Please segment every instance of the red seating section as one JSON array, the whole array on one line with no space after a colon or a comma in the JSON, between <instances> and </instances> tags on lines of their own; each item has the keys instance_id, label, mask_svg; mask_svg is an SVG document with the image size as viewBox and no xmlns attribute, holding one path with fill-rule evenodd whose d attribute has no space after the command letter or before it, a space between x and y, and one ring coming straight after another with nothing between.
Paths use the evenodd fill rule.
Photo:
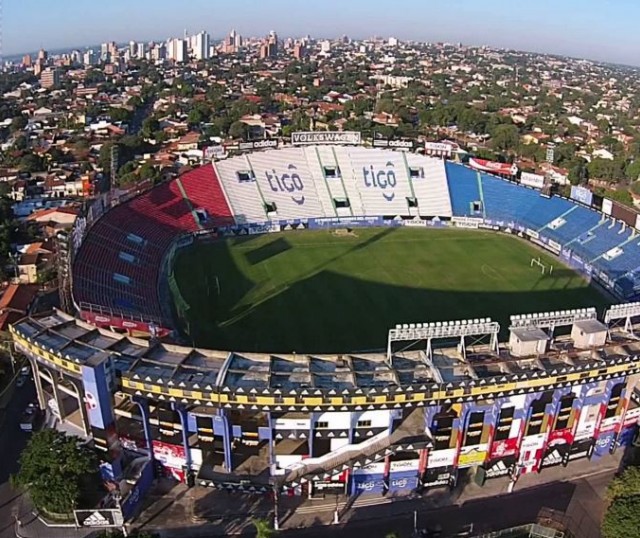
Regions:
<instances>
[{"instance_id":1,"label":"red seating section","mask_svg":"<svg viewBox=\"0 0 640 538\"><path fill-rule=\"evenodd\" d=\"M234 221L212 166L208 165L190 172L179 178L190 201L186 201L176 180L169 181L109 211L91 228L76 257L73 269L75 302L104 307L122 315L171 326L170 320L165 319L158 297L158 290L161 266L166 252L176 237L187 232L194 232L200 229L192 209L205 208L211 219L203 225L223 225ZM132 262L123 257L134 257ZM126 278L113 278L116 274Z\"/></svg>"},{"instance_id":2,"label":"red seating section","mask_svg":"<svg viewBox=\"0 0 640 538\"><path fill-rule=\"evenodd\" d=\"M222 225L227 225L233 223L233 216L227 203L220 183L217 178L213 166L205 166L194 170L182 176L180 180L187 196L191 202L193 209L199 209L201 208L206 210L212 222L209 224Z\"/></svg>"}]
</instances>

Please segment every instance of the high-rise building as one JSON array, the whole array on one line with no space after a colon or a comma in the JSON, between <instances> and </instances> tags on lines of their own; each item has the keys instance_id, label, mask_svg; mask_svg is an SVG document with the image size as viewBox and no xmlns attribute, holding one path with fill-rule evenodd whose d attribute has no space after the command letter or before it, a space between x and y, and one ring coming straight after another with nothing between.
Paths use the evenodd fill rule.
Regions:
<instances>
[{"instance_id":1,"label":"high-rise building","mask_svg":"<svg viewBox=\"0 0 640 538\"><path fill-rule=\"evenodd\" d=\"M26 54L28 55L23 56L22 63L23 66L27 68L32 67L33 63L33 60L30 54Z\"/></svg>"},{"instance_id":2,"label":"high-rise building","mask_svg":"<svg viewBox=\"0 0 640 538\"><path fill-rule=\"evenodd\" d=\"M38 60L39 60L46 63L48 59L48 53L46 50L42 49L40 49L38 53Z\"/></svg>"},{"instance_id":3,"label":"high-rise building","mask_svg":"<svg viewBox=\"0 0 640 538\"><path fill-rule=\"evenodd\" d=\"M303 43L297 42L294 44L293 51L293 56L297 59L299 60L303 58L306 54L306 49Z\"/></svg>"},{"instance_id":4,"label":"high-rise building","mask_svg":"<svg viewBox=\"0 0 640 538\"><path fill-rule=\"evenodd\" d=\"M145 59L147 50L147 45L143 42L141 42L136 44L135 53L135 57L139 59Z\"/></svg>"},{"instance_id":5,"label":"high-rise building","mask_svg":"<svg viewBox=\"0 0 640 538\"><path fill-rule=\"evenodd\" d=\"M187 62L188 58L188 51L187 42L185 39L177 38L173 39L169 42L168 53L168 57L172 60L177 63L183 63Z\"/></svg>"},{"instance_id":6,"label":"high-rise building","mask_svg":"<svg viewBox=\"0 0 640 538\"><path fill-rule=\"evenodd\" d=\"M129 42L129 45L128 49L130 58L135 58L137 55L137 46L136 42L132 40L132 41Z\"/></svg>"},{"instance_id":7,"label":"high-rise building","mask_svg":"<svg viewBox=\"0 0 640 538\"><path fill-rule=\"evenodd\" d=\"M41 72L40 78L41 86L44 88L50 88L58 86L60 83L60 71L57 69L48 68Z\"/></svg>"},{"instance_id":8,"label":"high-rise building","mask_svg":"<svg viewBox=\"0 0 640 538\"><path fill-rule=\"evenodd\" d=\"M191 37L191 49L193 57L197 60L205 60L209 58L210 41L209 34L205 30Z\"/></svg>"},{"instance_id":9,"label":"high-rise building","mask_svg":"<svg viewBox=\"0 0 640 538\"><path fill-rule=\"evenodd\" d=\"M83 58L83 64L86 66L90 66L95 64L96 62L96 58L95 54L93 50L89 50L84 53Z\"/></svg>"},{"instance_id":10,"label":"high-rise building","mask_svg":"<svg viewBox=\"0 0 640 538\"><path fill-rule=\"evenodd\" d=\"M329 53L331 50L331 45L330 41L326 40L325 40L320 43L321 48L321 52L324 53Z\"/></svg>"},{"instance_id":11,"label":"high-rise building","mask_svg":"<svg viewBox=\"0 0 640 538\"><path fill-rule=\"evenodd\" d=\"M388 40L388 45L392 47L397 47L398 45L398 39L394 37L390 37Z\"/></svg>"},{"instance_id":12,"label":"high-rise building","mask_svg":"<svg viewBox=\"0 0 640 538\"><path fill-rule=\"evenodd\" d=\"M109 44L107 43L102 43L101 45L100 56L100 60L103 61L109 61Z\"/></svg>"},{"instance_id":13,"label":"high-rise building","mask_svg":"<svg viewBox=\"0 0 640 538\"><path fill-rule=\"evenodd\" d=\"M151 59L157 62L166 60L167 56L167 46L163 43L159 43L161 44L154 45L151 51Z\"/></svg>"}]
</instances>

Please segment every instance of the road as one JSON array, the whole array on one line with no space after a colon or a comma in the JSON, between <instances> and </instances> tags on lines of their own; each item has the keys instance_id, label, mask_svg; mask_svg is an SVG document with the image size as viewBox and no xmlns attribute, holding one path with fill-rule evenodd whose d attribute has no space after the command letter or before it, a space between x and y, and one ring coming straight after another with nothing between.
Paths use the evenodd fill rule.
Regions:
<instances>
[{"instance_id":1,"label":"road","mask_svg":"<svg viewBox=\"0 0 640 538\"><path fill-rule=\"evenodd\" d=\"M11 488L9 481L9 476L16 473L19 467L18 462L20 454L29 439L29 435L21 431L19 425L21 415L28 403L35 400L36 394L34 383L30 381L20 388L16 388L14 394L5 410L0 410L0 538L15 538L13 527L14 520L13 515L20 502L20 494Z\"/></svg>"},{"instance_id":2,"label":"road","mask_svg":"<svg viewBox=\"0 0 640 538\"><path fill-rule=\"evenodd\" d=\"M468 501L459 506L448 506L433 510L421 510L417 503L418 517L418 528L441 529L441 538L463 536L468 536L471 529L476 533L489 532L535 522L539 513L542 508L549 508L562 512L567 511L580 527L582 537L586 538L598 536L599 520L600 515L596 507L593 513L585 511L591 506L583 506L581 510L575 506L577 498L588 495L595 503L600 504L608 483L613 475L613 470L587 478L581 478L575 481L555 482L499 496ZM295 530L283 533L283 536L299 536L309 538L323 538L328 536L334 538L365 536L369 538L382 538L388 533L395 532L402 537L411 537L413 530L413 515L408 513L394 515L391 511L387 517L380 517L380 507L357 510L357 516L341 528L330 527Z\"/></svg>"}]
</instances>

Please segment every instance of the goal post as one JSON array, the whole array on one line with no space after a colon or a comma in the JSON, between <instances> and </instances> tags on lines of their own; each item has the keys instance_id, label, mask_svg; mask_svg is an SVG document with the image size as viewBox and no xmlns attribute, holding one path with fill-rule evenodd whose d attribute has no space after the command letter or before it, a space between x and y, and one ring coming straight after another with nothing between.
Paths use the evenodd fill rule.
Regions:
<instances>
[{"instance_id":1,"label":"goal post","mask_svg":"<svg viewBox=\"0 0 640 538\"><path fill-rule=\"evenodd\" d=\"M546 274L551 275L553 272L553 265L544 263L540 257L535 258L531 258L530 267L535 268L540 270L542 275Z\"/></svg>"}]
</instances>

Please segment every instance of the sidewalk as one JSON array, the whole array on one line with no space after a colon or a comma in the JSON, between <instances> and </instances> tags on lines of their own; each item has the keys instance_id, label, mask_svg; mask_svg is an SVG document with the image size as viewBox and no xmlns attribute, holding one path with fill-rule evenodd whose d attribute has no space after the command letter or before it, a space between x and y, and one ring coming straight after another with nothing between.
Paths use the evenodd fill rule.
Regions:
<instances>
[{"instance_id":1,"label":"sidewalk","mask_svg":"<svg viewBox=\"0 0 640 538\"><path fill-rule=\"evenodd\" d=\"M298 530L312 526L332 524L335 510L340 511L340 525L366 523L374 519L389 519L412 513L416 510L423 512L481 504L479 500L488 500L500 496L507 499L515 495L508 493L509 478L490 479L483 487L478 486L470 476L450 492L446 490L431 490L421 496L413 495L397 496L363 495L355 499L348 499L343 496L331 496L318 500L296 497L281 497L279 503L279 521L282 530ZM189 527L189 537L238 534L252 530L249 517L273 518L273 501L263 497L225 493L198 488L188 489L182 485L173 485L161 492L163 496L155 499L137 519L133 526L152 531L162 531L162 537L185 536ZM540 474L523 475L517 482L514 493L525 492L536 496L535 489L553 485L597 478L604 483L619 467L622 451L593 462L576 461L569 464L566 468L561 466L545 470ZM562 511L567 508L576 488L572 488L565 499L541 498L539 502ZM594 511L597 504L596 498L593 503Z\"/></svg>"}]
</instances>

